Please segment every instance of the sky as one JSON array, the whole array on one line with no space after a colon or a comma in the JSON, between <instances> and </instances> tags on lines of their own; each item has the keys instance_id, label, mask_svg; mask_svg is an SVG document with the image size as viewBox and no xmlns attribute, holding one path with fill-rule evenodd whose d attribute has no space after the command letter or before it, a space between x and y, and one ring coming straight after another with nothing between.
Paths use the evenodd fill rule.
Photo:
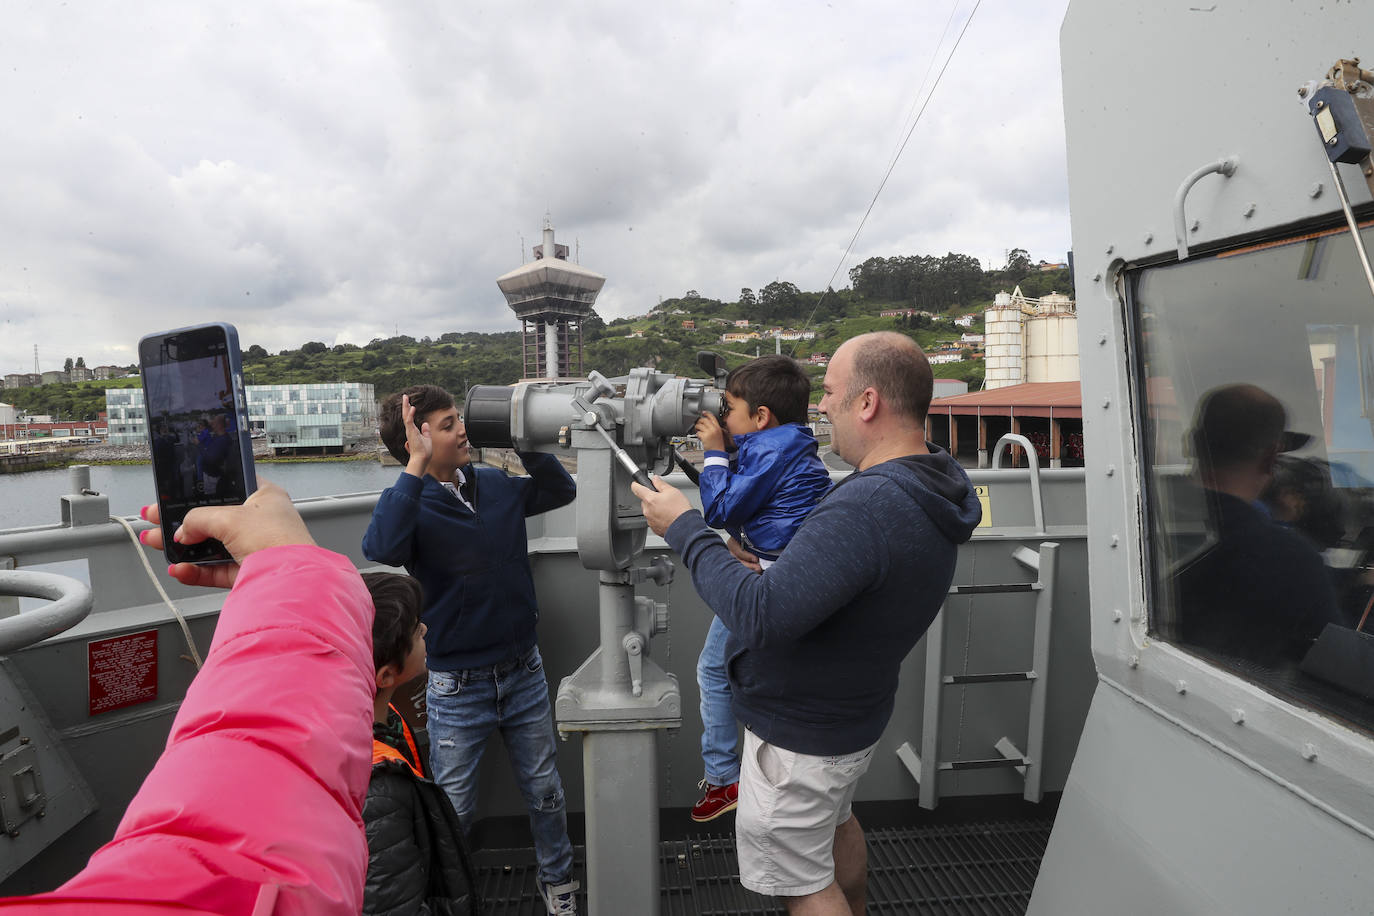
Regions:
<instances>
[{"instance_id":1,"label":"sky","mask_svg":"<svg viewBox=\"0 0 1374 916\"><path fill-rule=\"evenodd\" d=\"M212 320L236 324L243 347L296 348L306 341L363 344L376 337L519 329L494 280L529 259L547 216L581 265L608 277L596 309L605 320L640 314L688 290L727 301L779 279L809 290L848 286L847 271L870 257L966 253L999 268L1012 248L1025 248L1033 260L1064 261L1070 235L1057 40L1067 0L774 0L648 4L612 0L442 3L435 0L237 0L233 3L0 1L0 374L42 370L79 356L90 366L133 363L142 335Z\"/></svg>"}]
</instances>

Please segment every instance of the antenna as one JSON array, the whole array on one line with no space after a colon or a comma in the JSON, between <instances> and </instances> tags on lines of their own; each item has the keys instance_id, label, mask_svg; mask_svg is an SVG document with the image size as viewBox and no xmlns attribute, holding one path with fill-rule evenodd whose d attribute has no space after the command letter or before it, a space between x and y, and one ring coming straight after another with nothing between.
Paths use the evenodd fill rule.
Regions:
<instances>
[{"instance_id":1,"label":"antenna","mask_svg":"<svg viewBox=\"0 0 1374 916\"><path fill-rule=\"evenodd\" d=\"M39 374L39 364L38 347L35 343L34 348L34 375Z\"/></svg>"},{"instance_id":2,"label":"antenna","mask_svg":"<svg viewBox=\"0 0 1374 916\"><path fill-rule=\"evenodd\" d=\"M575 236L575 263L580 264L580 238Z\"/></svg>"},{"instance_id":3,"label":"antenna","mask_svg":"<svg viewBox=\"0 0 1374 916\"><path fill-rule=\"evenodd\" d=\"M523 266L525 262L525 252L526 248L523 233L518 233L520 240L520 262Z\"/></svg>"}]
</instances>

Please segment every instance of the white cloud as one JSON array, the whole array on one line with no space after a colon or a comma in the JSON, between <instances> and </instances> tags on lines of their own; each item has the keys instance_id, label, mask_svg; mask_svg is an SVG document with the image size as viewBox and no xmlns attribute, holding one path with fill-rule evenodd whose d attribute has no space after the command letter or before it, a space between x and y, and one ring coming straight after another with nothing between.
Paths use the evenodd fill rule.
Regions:
<instances>
[{"instance_id":1,"label":"white cloud","mask_svg":"<svg viewBox=\"0 0 1374 916\"><path fill-rule=\"evenodd\" d=\"M111 7L34 4L0 18L0 85L6 141L0 148L0 373L29 370L37 343L44 370L81 354L89 364L132 361L133 344L144 333L207 320L232 320L244 340L276 350L311 340L364 342L374 336L516 329L494 281L536 243L545 210L585 265L608 276L598 309L606 317L638 313L689 288L724 299L779 278L813 290L829 282L901 139L937 46L949 48L951 6L882 0L849 4L706 2L670 8L608 0L579 4L269 3L251 0L224 7L149 1ZM1011 246L1048 259L1063 257L1069 234L1056 49L1064 0L1032 4L984 3L841 272L873 255L969 253L996 263ZM960 0L950 29L958 30L973 3Z\"/></svg>"}]
</instances>

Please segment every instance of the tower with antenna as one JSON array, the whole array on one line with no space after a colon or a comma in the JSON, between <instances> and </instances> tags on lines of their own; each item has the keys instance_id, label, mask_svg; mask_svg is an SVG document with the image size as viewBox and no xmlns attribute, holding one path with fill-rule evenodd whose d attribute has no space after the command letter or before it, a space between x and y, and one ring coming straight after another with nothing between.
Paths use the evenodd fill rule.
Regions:
<instances>
[{"instance_id":1,"label":"tower with antenna","mask_svg":"<svg viewBox=\"0 0 1374 916\"><path fill-rule=\"evenodd\" d=\"M498 278L497 284L523 328L523 379L579 379L583 377L582 354L582 324L592 313L596 299L605 281L605 277L568 260L569 247L555 243L551 219L546 212L543 228L543 242L533 248L534 259Z\"/></svg>"}]
</instances>

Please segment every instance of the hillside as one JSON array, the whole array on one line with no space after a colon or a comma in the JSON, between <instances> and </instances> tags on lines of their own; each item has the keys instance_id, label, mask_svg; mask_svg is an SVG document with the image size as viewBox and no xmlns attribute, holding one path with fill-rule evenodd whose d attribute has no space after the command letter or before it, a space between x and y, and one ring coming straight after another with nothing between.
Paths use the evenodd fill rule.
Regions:
<instances>
[{"instance_id":1,"label":"hillside","mask_svg":"<svg viewBox=\"0 0 1374 916\"><path fill-rule=\"evenodd\" d=\"M804 361L813 354L831 354L845 339L873 330L894 330L909 335L928 351L965 333L951 319L971 312L977 317L970 332L982 331L982 314L996 292L1019 283L1026 294L1034 297L1056 289L1073 294L1068 270L1033 271L1019 277L1009 269L985 272L976 283L964 256L950 255L943 259L871 259L849 272L853 288L806 293L787 282L773 282L756 293L746 288L734 303L704 298L693 291L658 304L647 315L604 322L594 316L584 327L584 367L612 378L644 365L676 374L697 376L696 351L711 349L723 355L729 368L775 348L774 340L720 343L722 333L742 331L734 322L748 320L752 332L779 327L816 333L813 340L782 341L783 352ZM522 375L520 333L514 330L500 333L448 332L435 339L401 336L373 340L365 344L306 342L298 349L272 354L253 343L243 353L245 378L248 385L342 381L373 383L379 399L411 384L436 384L457 392L477 384L508 384ZM104 407L104 389L139 385L137 378L4 389L0 399L32 414L53 414L66 419L93 419ZM983 362L970 360L933 366L936 377L963 379L976 388L983 378ZM966 272L941 286L927 274L947 268L953 258ZM938 317L881 318L881 310L925 308ZM814 397L819 400L823 367L811 367ZM950 303L945 309L922 304L933 300ZM946 288L949 282L963 282L960 288ZM968 296L966 288L974 288L981 295Z\"/></svg>"}]
</instances>

